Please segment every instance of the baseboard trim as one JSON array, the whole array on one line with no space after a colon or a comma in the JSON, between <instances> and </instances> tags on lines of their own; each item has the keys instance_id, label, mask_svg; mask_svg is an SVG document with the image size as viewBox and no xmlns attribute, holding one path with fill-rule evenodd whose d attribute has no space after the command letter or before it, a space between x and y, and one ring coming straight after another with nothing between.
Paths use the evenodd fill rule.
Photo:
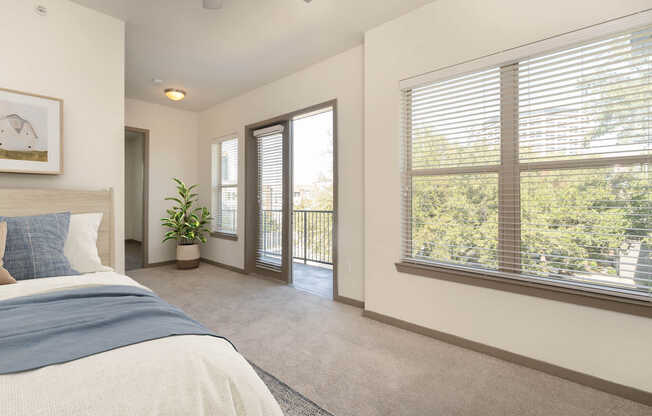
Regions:
<instances>
[{"instance_id":1,"label":"baseboard trim","mask_svg":"<svg viewBox=\"0 0 652 416\"><path fill-rule=\"evenodd\" d=\"M488 355L510 362L530 368L605 392L647 405L652 407L652 392L648 392L632 387L613 382L590 375L511 352L450 334L432 329L368 310L363 310L363 316L377 321L439 340L448 343Z\"/></svg>"},{"instance_id":2,"label":"baseboard trim","mask_svg":"<svg viewBox=\"0 0 652 416\"><path fill-rule=\"evenodd\" d=\"M208 264L228 270L242 274L246 274L245 270L240 268L228 265L218 262L204 258L201 258L201 261L207 264Z\"/></svg>"},{"instance_id":3,"label":"baseboard trim","mask_svg":"<svg viewBox=\"0 0 652 416\"><path fill-rule=\"evenodd\" d=\"M364 309L365 305L366 304L362 301L338 295L335 295L334 298L335 301L359 308Z\"/></svg>"},{"instance_id":4,"label":"baseboard trim","mask_svg":"<svg viewBox=\"0 0 652 416\"><path fill-rule=\"evenodd\" d=\"M176 260L168 260L170 261L166 261L154 263L148 263L148 264L143 267L145 268L151 268L165 266L172 265L176 264Z\"/></svg>"}]
</instances>

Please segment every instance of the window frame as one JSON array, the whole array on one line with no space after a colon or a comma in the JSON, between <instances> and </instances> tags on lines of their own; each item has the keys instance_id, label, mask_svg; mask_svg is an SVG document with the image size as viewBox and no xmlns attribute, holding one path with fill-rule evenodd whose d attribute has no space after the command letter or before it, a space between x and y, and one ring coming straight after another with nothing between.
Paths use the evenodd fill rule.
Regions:
<instances>
[{"instance_id":1,"label":"window frame","mask_svg":"<svg viewBox=\"0 0 652 416\"><path fill-rule=\"evenodd\" d=\"M237 231L238 225L238 213L240 206L240 199L239 184L240 180L239 167L239 163L236 172L235 183L226 185L222 184L222 160L221 156L223 143L230 141L235 140L236 144L236 158L239 162L240 144L237 134L230 134L214 140L211 145L212 185L211 183L211 199L213 207L212 211L215 215L211 228L211 237L233 241L238 241L238 235ZM235 232L233 233L222 231L218 229L217 213L221 211L221 207L222 189L234 188L237 193Z\"/></svg>"},{"instance_id":2,"label":"window frame","mask_svg":"<svg viewBox=\"0 0 652 416\"><path fill-rule=\"evenodd\" d=\"M411 170L411 139L406 133L411 131L408 114L411 110L408 100L402 103L401 108L403 119L401 129L403 153L401 159L401 204L403 211L401 215L402 236L400 260L394 264L398 272L416 275L550 299L647 317L652 317L652 296L638 295L632 291L613 289L580 282L570 283L542 277L534 277L520 273L520 260L512 258L505 261L504 253L520 257L518 251L506 246L504 232L512 233L512 241L520 241L520 182L522 173L558 169L600 168L616 164L633 165L650 162L649 155L554 161L523 161L518 160L518 117L510 116L517 113L509 106L518 105L518 66L520 61L607 38L645 26L649 26L652 21L652 12L645 12L555 37L401 81L401 95L405 101L405 91L426 85L498 67L501 74L501 119L500 164L450 168ZM406 257L404 240L412 234L412 180L415 176L424 175L432 176L470 173L497 173L499 186L498 198L502 207L506 207L505 198L515 198L508 203L519 208L511 211L499 208L498 246L499 260L497 271L444 262L412 260ZM511 223L519 227L505 227L500 224ZM518 266L506 267L510 263Z\"/></svg>"}]
</instances>

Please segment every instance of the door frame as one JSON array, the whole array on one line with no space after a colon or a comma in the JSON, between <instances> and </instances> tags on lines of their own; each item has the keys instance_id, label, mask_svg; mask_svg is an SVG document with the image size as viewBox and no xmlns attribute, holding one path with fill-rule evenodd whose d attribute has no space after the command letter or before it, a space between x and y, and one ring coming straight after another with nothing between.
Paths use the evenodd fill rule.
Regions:
<instances>
[{"instance_id":1,"label":"door frame","mask_svg":"<svg viewBox=\"0 0 652 416\"><path fill-rule=\"evenodd\" d=\"M142 227L143 243L143 267L149 267L149 216L149 159L150 137L150 130L146 129L128 126L125 126L125 133L129 131L143 134L144 139L143 142L144 149L143 150L143 205L143 223Z\"/></svg>"},{"instance_id":2,"label":"door frame","mask_svg":"<svg viewBox=\"0 0 652 416\"><path fill-rule=\"evenodd\" d=\"M253 134L254 130L283 122L288 122L290 151L285 153L289 156L289 161L285 161L284 169L289 171L285 178L290 178L291 171L290 165L293 161L292 149L293 147L292 126L291 122L294 117L329 107L333 108L333 245L332 249L333 263L333 300L339 299L338 288L339 284L338 273L338 234L339 200L338 195L339 183L338 160L338 99L333 99L321 103L245 126L244 144L245 158L245 273L250 274L256 273L255 256L257 237L257 219L256 215L257 187L257 156ZM288 204L289 218L292 218L292 192L288 192L286 196ZM292 253L290 253L289 270L289 281L284 283L292 284ZM286 243L293 249L289 236ZM287 221L287 227L292 227L292 221ZM290 182L291 187L294 182Z\"/></svg>"}]
</instances>

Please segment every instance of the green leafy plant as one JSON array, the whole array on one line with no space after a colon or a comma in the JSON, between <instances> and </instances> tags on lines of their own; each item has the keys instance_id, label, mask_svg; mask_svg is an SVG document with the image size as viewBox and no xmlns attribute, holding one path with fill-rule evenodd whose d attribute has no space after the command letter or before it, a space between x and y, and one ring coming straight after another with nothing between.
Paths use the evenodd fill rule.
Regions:
<instances>
[{"instance_id":1,"label":"green leafy plant","mask_svg":"<svg viewBox=\"0 0 652 416\"><path fill-rule=\"evenodd\" d=\"M166 210L168 217L161 218L161 223L164 227L169 228L165 235L163 242L170 240L176 240L178 245L190 245L194 244L198 241L205 243L206 241L205 234L210 232L207 225L212 219L209 210L205 207L192 208L197 201L198 194L192 192L198 185L194 185L188 186L183 182L177 178L173 178L177 185L178 196L165 198L165 200L172 201L176 203L174 207Z\"/></svg>"}]
</instances>

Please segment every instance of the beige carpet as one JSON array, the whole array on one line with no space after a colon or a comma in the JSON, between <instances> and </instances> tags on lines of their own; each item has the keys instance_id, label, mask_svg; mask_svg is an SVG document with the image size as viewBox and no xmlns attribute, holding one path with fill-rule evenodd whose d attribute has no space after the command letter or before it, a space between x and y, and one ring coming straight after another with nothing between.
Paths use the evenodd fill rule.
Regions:
<instances>
[{"instance_id":1,"label":"beige carpet","mask_svg":"<svg viewBox=\"0 0 652 416\"><path fill-rule=\"evenodd\" d=\"M652 415L652 408L487 356L389 326L363 317L358 309L272 282L223 270L203 263L198 271L178 271L172 267L129 271L128 274L209 327L231 340L245 357L336 416L419 415L546 415L620 415Z\"/></svg>"}]
</instances>

